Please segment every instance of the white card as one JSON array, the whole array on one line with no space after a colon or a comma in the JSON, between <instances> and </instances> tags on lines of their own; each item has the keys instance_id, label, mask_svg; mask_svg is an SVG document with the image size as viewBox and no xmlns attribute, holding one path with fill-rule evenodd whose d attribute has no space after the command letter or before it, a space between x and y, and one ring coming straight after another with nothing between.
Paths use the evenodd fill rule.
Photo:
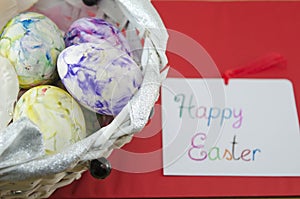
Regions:
<instances>
[{"instance_id":1,"label":"white card","mask_svg":"<svg viewBox=\"0 0 300 199\"><path fill-rule=\"evenodd\" d=\"M299 124L292 84L289 80L277 79L231 79L228 85L224 85L224 79L189 79L169 78L164 83L162 89L162 120L163 142L163 167L164 175L177 175L200 176L204 175L231 176L300 176L300 143Z\"/></svg>"}]
</instances>

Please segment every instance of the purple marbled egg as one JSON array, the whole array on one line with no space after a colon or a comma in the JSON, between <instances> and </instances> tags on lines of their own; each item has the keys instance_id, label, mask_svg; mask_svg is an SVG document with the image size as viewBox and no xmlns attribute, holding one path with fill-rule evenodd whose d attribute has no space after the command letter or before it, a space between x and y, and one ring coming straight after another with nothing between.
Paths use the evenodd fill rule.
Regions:
<instances>
[{"instance_id":1,"label":"purple marbled egg","mask_svg":"<svg viewBox=\"0 0 300 199\"><path fill-rule=\"evenodd\" d=\"M71 46L62 51L58 58L57 66L59 75L64 85L71 95L85 107L100 114L109 115L117 115L128 102L139 88L142 82L143 78L142 72L138 66L127 53L113 46L107 41L103 40L101 44L89 43L84 43Z\"/></svg>"},{"instance_id":2,"label":"purple marbled egg","mask_svg":"<svg viewBox=\"0 0 300 199\"><path fill-rule=\"evenodd\" d=\"M121 32L113 25L104 20L99 18L92 17L90 18L81 18L72 23L69 29L65 35L65 42L66 46L70 46L75 44L84 43L101 43L101 40L106 40L114 46L126 52L130 55L130 49L129 45L127 41Z\"/></svg>"}]
</instances>

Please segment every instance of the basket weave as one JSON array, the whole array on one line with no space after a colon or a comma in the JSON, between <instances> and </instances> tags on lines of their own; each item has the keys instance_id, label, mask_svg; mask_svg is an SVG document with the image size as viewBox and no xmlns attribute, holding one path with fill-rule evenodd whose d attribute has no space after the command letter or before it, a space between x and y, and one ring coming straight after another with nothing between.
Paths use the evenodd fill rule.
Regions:
<instances>
[{"instance_id":1,"label":"basket weave","mask_svg":"<svg viewBox=\"0 0 300 199\"><path fill-rule=\"evenodd\" d=\"M67 185L80 178L82 173L87 170L90 160L102 157L108 157L114 148L119 148L130 141L134 133L138 132L145 126L153 106L159 95L159 91L161 84L167 73L167 70L161 71L167 63L165 52L168 35L166 30L158 14L151 4L149 0L101 0L98 4L99 11L97 16L118 25L119 29L125 32L126 37L133 50L132 54L137 64L141 67L144 74L144 79L141 87L129 103L123 109L119 115L107 126L102 128L83 140L80 146L84 143L86 148L67 168L63 168L59 173L47 173L40 175L29 176L24 179L20 177L20 180L10 180L10 176L14 175L20 165L15 165L10 168L4 168L11 172L2 173L0 168L0 198L10 199L11 198L47 198L57 189ZM36 160L32 160L25 164L34 164ZM72 145L65 153L72 149ZM21 175L16 173L17 178Z\"/></svg>"}]
</instances>

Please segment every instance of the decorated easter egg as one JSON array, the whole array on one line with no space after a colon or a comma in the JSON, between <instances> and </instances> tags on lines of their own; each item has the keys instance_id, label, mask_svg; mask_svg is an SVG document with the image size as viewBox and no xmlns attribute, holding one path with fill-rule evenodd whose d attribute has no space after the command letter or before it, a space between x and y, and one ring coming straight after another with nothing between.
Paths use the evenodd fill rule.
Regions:
<instances>
[{"instance_id":1,"label":"decorated easter egg","mask_svg":"<svg viewBox=\"0 0 300 199\"><path fill-rule=\"evenodd\" d=\"M129 45L127 41L121 32L115 26L108 22L102 19L93 17L94 18L81 18L73 22L69 29L65 35L65 42L66 46L82 43L101 43L103 39L107 41L117 48L121 49L130 54L130 49Z\"/></svg>"},{"instance_id":2,"label":"decorated easter egg","mask_svg":"<svg viewBox=\"0 0 300 199\"><path fill-rule=\"evenodd\" d=\"M58 54L65 48L65 46L62 33L52 21L44 15L32 12L26 12L18 15L9 21L4 28L0 38L0 55L8 58L14 67L18 76L20 87L25 88L29 88L41 84L45 84L50 82L55 78L56 70L56 62Z\"/></svg>"},{"instance_id":3,"label":"decorated easter egg","mask_svg":"<svg viewBox=\"0 0 300 199\"><path fill-rule=\"evenodd\" d=\"M12 119L13 113L14 105L17 100L17 98L19 90L19 85L17 75L14 69L14 68L9 61L5 58L0 56L0 80L1 78L0 91L1 95L0 100L0 130L4 129Z\"/></svg>"},{"instance_id":4,"label":"decorated easter egg","mask_svg":"<svg viewBox=\"0 0 300 199\"><path fill-rule=\"evenodd\" d=\"M32 88L22 95L16 105L13 117L14 121L22 117L27 117L38 126L43 135L43 139L45 144L45 150L47 154L53 154L62 150L68 146L82 139L86 136L86 131L85 122L82 110L76 101L65 91L57 87L45 85Z\"/></svg>"},{"instance_id":5,"label":"decorated easter egg","mask_svg":"<svg viewBox=\"0 0 300 199\"><path fill-rule=\"evenodd\" d=\"M113 46L107 41L103 40L101 44L85 43L71 46L62 51L58 58L57 66L59 75L68 92L81 103L85 107L97 113L107 115L117 115L133 96L134 94L139 88L142 82L143 76L141 70L128 54Z\"/></svg>"}]
</instances>

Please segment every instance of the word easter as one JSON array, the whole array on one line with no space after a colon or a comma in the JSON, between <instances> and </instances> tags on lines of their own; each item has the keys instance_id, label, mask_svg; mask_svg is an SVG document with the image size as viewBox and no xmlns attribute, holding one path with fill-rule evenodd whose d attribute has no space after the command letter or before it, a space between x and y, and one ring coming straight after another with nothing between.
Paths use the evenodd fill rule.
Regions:
<instances>
[{"instance_id":1,"label":"word easter","mask_svg":"<svg viewBox=\"0 0 300 199\"><path fill-rule=\"evenodd\" d=\"M226 148L227 149L222 150L218 147L215 147L217 146L210 148L207 152L204 148L204 144L202 143L206 140L207 136L205 133L196 133L192 138L191 145L188 151L188 155L191 160L198 161L203 161L207 159L210 160L226 160L230 161L233 160L254 161L258 152L261 153L261 150L258 148L252 149L254 150L248 149L244 149L240 152L242 153L237 153L236 147L238 143L236 139L236 136L233 137L233 141L231 143L231 150ZM236 155L239 154L241 155Z\"/></svg>"},{"instance_id":2,"label":"word easter","mask_svg":"<svg viewBox=\"0 0 300 199\"><path fill-rule=\"evenodd\" d=\"M180 103L179 110L179 118L183 118L184 112L192 119L203 119L207 120L207 126L210 126L213 120L219 120L220 126L222 126L226 119L227 120L234 120L232 124L233 129L234 128L240 128L242 124L243 118L243 114L242 109L236 110L235 108L231 108L225 107L225 108L201 106L197 107L196 106L193 102L194 96L190 94L189 102L190 103L186 104L186 95L181 93L176 95L175 94L174 101Z\"/></svg>"}]
</instances>

